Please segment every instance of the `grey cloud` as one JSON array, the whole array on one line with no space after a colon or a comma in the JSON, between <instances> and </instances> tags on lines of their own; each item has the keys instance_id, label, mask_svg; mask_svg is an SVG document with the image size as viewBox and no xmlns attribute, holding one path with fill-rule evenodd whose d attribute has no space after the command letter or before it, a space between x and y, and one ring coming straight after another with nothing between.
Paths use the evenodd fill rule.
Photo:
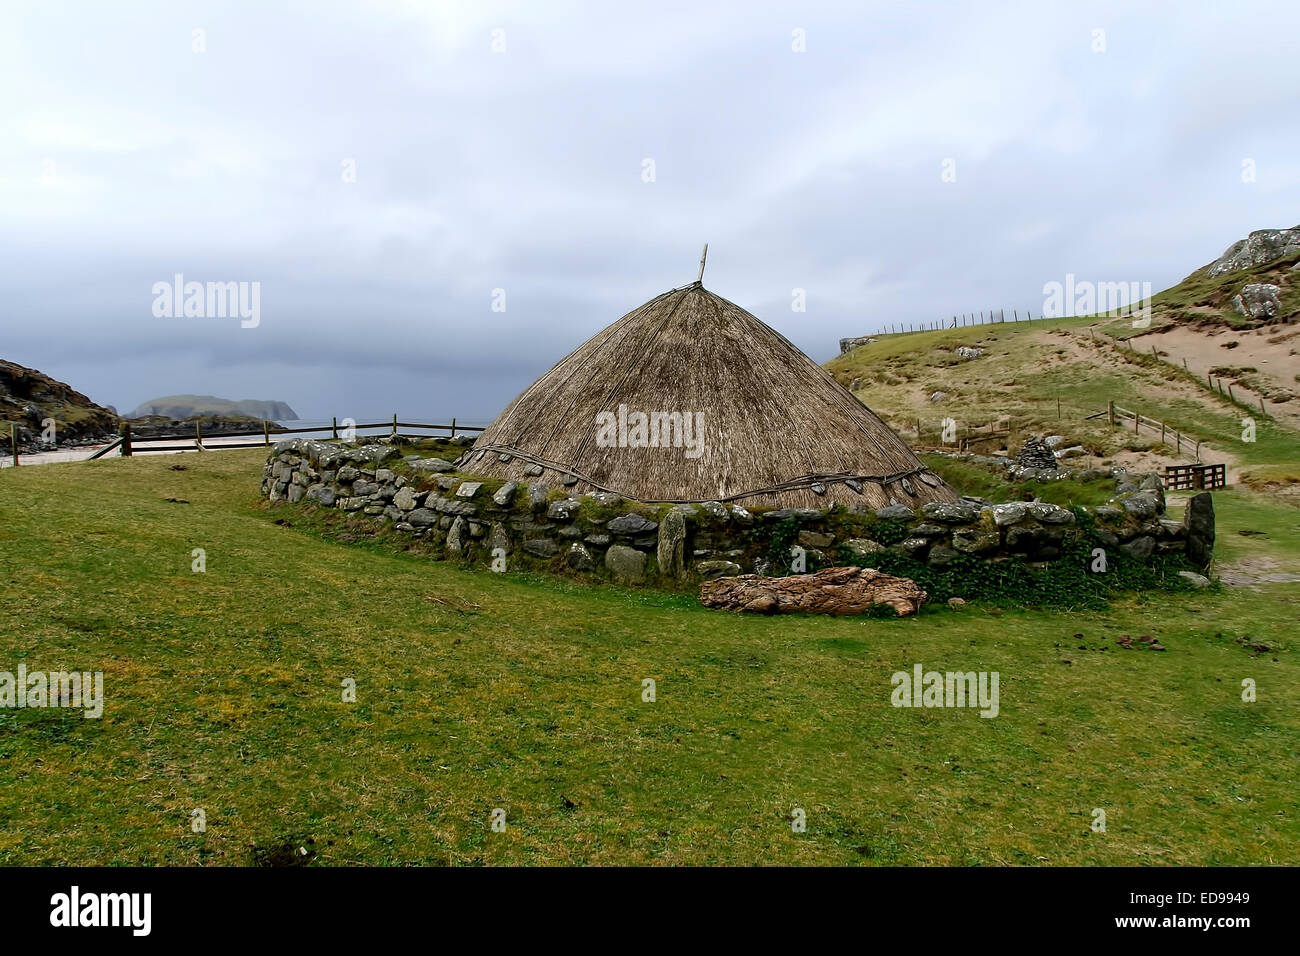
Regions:
<instances>
[{"instance_id":1,"label":"grey cloud","mask_svg":"<svg viewBox=\"0 0 1300 956\"><path fill-rule=\"evenodd\" d=\"M0 356L36 366L121 409L157 394L192 392L282 399L317 417L356 402L389 411L489 417L576 344L651 296L693 279L701 243L711 243L707 285L759 315L820 361L832 356L839 336L997 306L1039 309L1042 283L1076 275L1170 285L1253 228L1295 224L1300 177L1294 61L1300 11L1274 5L1136 10L1115 2L1068 7L826 4L643 8L588 4L413 4L367 3L257 5L132 3L72 10L19 1L0 37L0 83L21 93L0 105L0 230ZM263 326L245 331L229 320L154 318L148 288L178 271L192 279L261 281ZM1257 160L1260 182L1240 182L1241 158ZM507 29L507 53L490 53L490 29ZM808 313L790 312L791 288L807 289ZM807 29L808 53L790 52L792 28ZM1108 52L1090 53L1092 28L1107 29ZM207 53L190 52L190 30L207 29ZM943 158L957 160L958 182L940 182ZM508 312L490 311L491 291L506 288ZM342 160L356 160L357 183L341 182ZM640 181L644 157L655 159L657 182ZM57 185L40 183L44 161L56 162ZM1251 49L1249 70L1223 50ZM1260 17L1270 23L1270 43L1257 43Z\"/></svg>"}]
</instances>

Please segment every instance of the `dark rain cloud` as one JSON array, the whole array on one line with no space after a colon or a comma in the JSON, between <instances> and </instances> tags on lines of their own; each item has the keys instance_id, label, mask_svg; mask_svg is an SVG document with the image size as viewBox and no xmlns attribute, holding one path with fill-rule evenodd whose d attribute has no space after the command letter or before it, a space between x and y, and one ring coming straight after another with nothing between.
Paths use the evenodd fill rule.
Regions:
<instances>
[{"instance_id":1,"label":"dark rain cloud","mask_svg":"<svg viewBox=\"0 0 1300 956\"><path fill-rule=\"evenodd\" d=\"M839 336L994 307L1040 310L1044 282L1079 278L1170 285L1250 230L1300 222L1300 96L1294 80L1300 10L1274 4L1073 5L826 4L663 5L441 3L132 3L65 6L22 0L6 5L0 45L0 323L0 356L37 367L122 410L155 396L183 391L285 400L309 417L411 414L488 418L575 345L647 298L693 279L701 243L711 243L707 285L760 316L820 361L833 355ZM243 330L235 319L155 318L150 287L180 272L189 280L261 282L262 324ZM808 312L791 312L792 289L806 289ZM794 29L806 30L807 53L791 51ZM507 312L490 311L496 288L506 290ZM642 182L642 159L655 160L656 182ZM206 53L192 52L193 30L205 30ZM492 53L493 29L504 30L506 52ZM939 176L946 158L956 161L956 183ZM1256 182L1242 182L1242 161L1255 162ZM356 183L342 181L344 161L355 161ZM1096 29L1105 30L1105 53L1092 52Z\"/></svg>"}]
</instances>

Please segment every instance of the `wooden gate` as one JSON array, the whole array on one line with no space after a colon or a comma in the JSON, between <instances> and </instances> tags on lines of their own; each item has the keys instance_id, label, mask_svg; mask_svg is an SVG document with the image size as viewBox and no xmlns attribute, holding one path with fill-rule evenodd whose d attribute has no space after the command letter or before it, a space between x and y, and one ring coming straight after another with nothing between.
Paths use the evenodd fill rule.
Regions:
<instances>
[{"instance_id":1,"label":"wooden gate","mask_svg":"<svg viewBox=\"0 0 1300 956\"><path fill-rule=\"evenodd\" d=\"M1164 480L1165 488L1171 490L1209 490L1226 487L1226 466L1221 464L1166 465Z\"/></svg>"}]
</instances>

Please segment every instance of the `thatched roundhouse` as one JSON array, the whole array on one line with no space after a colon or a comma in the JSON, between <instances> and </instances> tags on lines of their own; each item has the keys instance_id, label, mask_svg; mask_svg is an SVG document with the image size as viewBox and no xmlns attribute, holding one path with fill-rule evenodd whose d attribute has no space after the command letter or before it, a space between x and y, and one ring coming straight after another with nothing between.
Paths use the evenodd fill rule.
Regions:
<instances>
[{"instance_id":1,"label":"thatched roundhouse","mask_svg":"<svg viewBox=\"0 0 1300 956\"><path fill-rule=\"evenodd\" d=\"M589 339L529 387L488 427L457 464L462 470L479 475L566 486L572 494L607 490L643 502L733 502L746 507L827 507L834 503L883 507L893 502L914 507L929 501L956 501L957 495L928 469L888 426L793 344L745 310L695 283L657 296Z\"/></svg>"}]
</instances>

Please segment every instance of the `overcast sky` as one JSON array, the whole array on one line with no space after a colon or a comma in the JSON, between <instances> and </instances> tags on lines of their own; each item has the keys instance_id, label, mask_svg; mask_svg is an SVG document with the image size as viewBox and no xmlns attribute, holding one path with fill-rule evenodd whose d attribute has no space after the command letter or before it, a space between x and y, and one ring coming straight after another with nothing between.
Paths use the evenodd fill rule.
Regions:
<instances>
[{"instance_id":1,"label":"overcast sky","mask_svg":"<svg viewBox=\"0 0 1300 956\"><path fill-rule=\"evenodd\" d=\"M1066 278L1171 285L1251 230L1300 223L1300 3L1226 3L641 3L341 2L70 2L5 0L0 11L0 357L41 369L120 411L172 392L286 400L305 418L392 414L488 419L573 347L651 296L694 280L702 243L711 245L705 284L775 327L820 362L836 354L838 337L995 306L1041 311L1044 283ZM244 329L237 318L155 317L153 286L179 273L188 281L260 282L260 325ZM792 312L793 289L806 289L807 312ZM493 312L493 289L505 289L505 312Z\"/></svg>"}]
</instances>

